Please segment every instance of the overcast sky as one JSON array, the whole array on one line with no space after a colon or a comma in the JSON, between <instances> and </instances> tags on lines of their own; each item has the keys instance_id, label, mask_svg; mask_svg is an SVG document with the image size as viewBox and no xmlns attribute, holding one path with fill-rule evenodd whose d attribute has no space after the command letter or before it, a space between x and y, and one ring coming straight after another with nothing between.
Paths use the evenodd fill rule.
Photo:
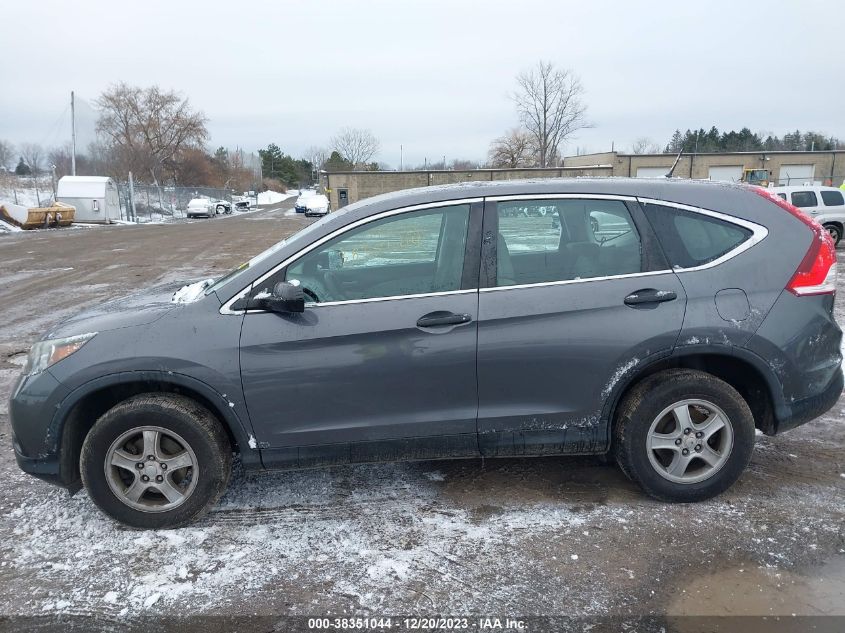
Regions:
<instances>
[{"instance_id":1,"label":"overcast sky","mask_svg":"<svg viewBox=\"0 0 845 633\"><path fill-rule=\"evenodd\" d=\"M209 117L210 144L254 150L274 142L296 157L310 145L327 145L331 135L344 126L370 128L382 142L378 159L397 168L402 144L405 165L454 158L484 159L491 140L519 122L509 97L517 73L542 59L576 71L583 84L591 127L563 147L566 154L629 148L633 140L644 135L664 145L674 130L710 126L783 133L800 127L845 138L845 17L837 1L768 1L630 2L505 0L463 1L359 0L283 2L152 0L141 3L40 0L36 2L3 2L0 66L0 139L53 146L69 139L69 92L91 103L111 82L156 85L181 92ZM83 145L93 126L93 115L81 105L80 124Z\"/></svg>"}]
</instances>

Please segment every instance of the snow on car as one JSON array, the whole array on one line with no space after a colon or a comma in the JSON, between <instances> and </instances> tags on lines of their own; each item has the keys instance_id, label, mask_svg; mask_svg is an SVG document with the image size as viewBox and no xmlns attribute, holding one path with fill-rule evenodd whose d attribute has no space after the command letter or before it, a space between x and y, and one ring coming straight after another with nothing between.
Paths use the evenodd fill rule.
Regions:
<instances>
[{"instance_id":1,"label":"snow on car","mask_svg":"<svg viewBox=\"0 0 845 633\"><path fill-rule=\"evenodd\" d=\"M307 210L307 202L309 198L313 197L317 193L313 190L302 190L297 198L295 202L294 208L297 213L305 213Z\"/></svg>"},{"instance_id":2,"label":"snow on car","mask_svg":"<svg viewBox=\"0 0 845 633\"><path fill-rule=\"evenodd\" d=\"M327 197L322 194L314 194L305 200L305 212L306 217L311 216L323 216L329 213L329 202Z\"/></svg>"},{"instance_id":3,"label":"snow on car","mask_svg":"<svg viewBox=\"0 0 845 633\"><path fill-rule=\"evenodd\" d=\"M190 218L198 216L212 217L215 212L212 201L206 198L194 198L189 202L185 211L186 217Z\"/></svg>"}]
</instances>

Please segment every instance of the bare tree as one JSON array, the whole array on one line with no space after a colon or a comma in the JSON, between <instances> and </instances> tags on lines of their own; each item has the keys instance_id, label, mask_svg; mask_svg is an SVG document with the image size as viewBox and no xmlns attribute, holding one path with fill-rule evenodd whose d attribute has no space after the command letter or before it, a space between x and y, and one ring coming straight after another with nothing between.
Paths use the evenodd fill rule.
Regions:
<instances>
[{"instance_id":1,"label":"bare tree","mask_svg":"<svg viewBox=\"0 0 845 633\"><path fill-rule=\"evenodd\" d=\"M474 170L479 168L479 163L470 159L458 159L460 158L451 160L451 162L448 168L454 171L467 171Z\"/></svg>"},{"instance_id":2,"label":"bare tree","mask_svg":"<svg viewBox=\"0 0 845 633\"><path fill-rule=\"evenodd\" d=\"M639 137L632 143L632 154L651 154L660 153L660 146L652 141L652 139L648 137Z\"/></svg>"},{"instance_id":3,"label":"bare tree","mask_svg":"<svg viewBox=\"0 0 845 633\"><path fill-rule=\"evenodd\" d=\"M33 175L37 175L40 173L41 169L42 160L44 152L40 144L36 143L23 143L20 147L20 154L24 162L30 169Z\"/></svg>"},{"instance_id":4,"label":"bare tree","mask_svg":"<svg viewBox=\"0 0 845 633\"><path fill-rule=\"evenodd\" d=\"M123 176L126 171L133 170L139 178L150 174L154 181L158 181L166 171L175 174L179 172L179 158L194 157L188 150L201 148L208 136L205 124L207 120L203 113L192 109L187 99L182 99L175 91L164 91L156 86L142 88L120 83L110 87L95 102L99 110L97 129L112 157L112 170Z\"/></svg>"},{"instance_id":5,"label":"bare tree","mask_svg":"<svg viewBox=\"0 0 845 633\"><path fill-rule=\"evenodd\" d=\"M504 135L494 140L491 144L488 154L489 163L494 167L504 167L508 168L529 167L534 165L532 139L529 133L522 129L516 128L510 130Z\"/></svg>"},{"instance_id":6,"label":"bare tree","mask_svg":"<svg viewBox=\"0 0 845 633\"><path fill-rule=\"evenodd\" d=\"M378 152L380 148L380 143L370 130L353 128L345 128L331 140L332 148L340 154L342 158L352 164L354 168L358 168L369 162Z\"/></svg>"},{"instance_id":7,"label":"bare tree","mask_svg":"<svg viewBox=\"0 0 845 633\"><path fill-rule=\"evenodd\" d=\"M303 158L312 164L314 169L318 171L322 169L324 164L328 160L330 153L326 148L317 146L310 146L304 151Z\"/></svg>"},{"instance_id":8,"label":"bare tree","mask_svg":"<svg viewBox=\"0 0 845 633\"><path fill-rule=\"evenodd\" d=\"M0 139L0 170L10 170L14 168L15 160L16 156L14 144Z\"/></svg>"},{"instance_id":9,"label":"bare tree","mask_svg":"<svg viewBox=\"0 0 845 633\"><path fill-rule=\"evenodd\" d=\"M582 102L583 88L577 76L570 70L556 68L552 63L540 61L535 68L521 73L517 77L518 90L512 96L523 124L536 145L538 166L547 167L559 159L559 147L578 130L591 126L586 119L586 107Z\"/></svg>"}]
</instances>

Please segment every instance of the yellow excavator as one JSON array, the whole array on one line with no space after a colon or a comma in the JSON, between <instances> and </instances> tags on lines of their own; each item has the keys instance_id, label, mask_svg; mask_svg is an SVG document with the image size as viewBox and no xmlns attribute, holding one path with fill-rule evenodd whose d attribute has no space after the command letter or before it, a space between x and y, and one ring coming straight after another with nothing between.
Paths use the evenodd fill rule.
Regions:
<instances>
[{"instance_id":1,"label":"yellow excavator","mask_svg":"<svg viewBox=\"0 0 845 633\"><path fill-rule=\"evenodd\" d=\"M759 168L744 168L741 181L750 184L765 187L769 187L771 176L770 170Z\"/></svg>"}]
</instances>

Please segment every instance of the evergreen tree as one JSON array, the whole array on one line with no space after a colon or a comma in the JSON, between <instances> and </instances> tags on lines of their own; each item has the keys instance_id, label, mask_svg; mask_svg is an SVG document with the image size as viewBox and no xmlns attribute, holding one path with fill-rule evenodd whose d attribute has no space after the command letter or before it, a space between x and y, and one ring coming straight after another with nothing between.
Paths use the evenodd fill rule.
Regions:
<instances>
[{"instance_id":1,"label":"evergreen tree","mask_svg":"<svg viewBox=\"0 0 845 633\"><path fill-rule=\"evenodd\" d=\"M329 172L334 171L347 171L352 169L353 167L351 163L343 158L337 151L333 151L325 164L324 169Z\"/></svg>"},{"instance_id":2,"label":"evergreen tree","mask_svg":"<svg viewBox=\"0 0 845 633\"><path fill-rule=\"evenodd\" d=\"M683 149L684 141L684 137L681 133L679 129L676 129L665 149L665 152L668 153L676 154Z\"/></svg>"},{"instance_id":3,"label":"evergreen tree","mask_svg":"<svg viewBox=\"0 0 845 633\"><path fill-rule=\"evenodd\" d=\"M27 175L31 175L31 170L29 166L25 163L22 157L20 157L19 162L16 167L15 170L16 175L21 176Z\"/></svg>"}]
</instances>

